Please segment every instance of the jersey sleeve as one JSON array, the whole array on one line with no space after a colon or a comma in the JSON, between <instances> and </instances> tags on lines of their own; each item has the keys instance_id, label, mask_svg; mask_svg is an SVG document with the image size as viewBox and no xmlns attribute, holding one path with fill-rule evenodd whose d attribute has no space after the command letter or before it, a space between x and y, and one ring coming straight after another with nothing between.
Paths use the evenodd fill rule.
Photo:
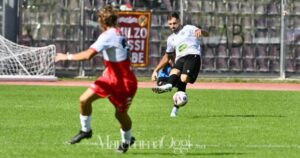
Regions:
<instances>
[{"instance_id":1,"label":"jersey sleeve","mask_svg":"<svg viewBox=\"0 0 300 158\"><path fill-rule=\"evenodd\" d=\"M167 40L167 44L166 53L169 53L167 54L175 52L175 48L173 44L172 43L171 37L169 36Z\"/></svg>"},{"instance_id":2,"label":"jersey sleeve","mask_svg":"<svg viewBox=\"0 0 300 158\"><path fill-rule=\"evenodd\" d=\"M108 45L105 43L107 43L107 39L104 34L101 34L98 38L90 47L92 49L98 52L100 52L108 48Z\"/></svg>"}]
</instances>

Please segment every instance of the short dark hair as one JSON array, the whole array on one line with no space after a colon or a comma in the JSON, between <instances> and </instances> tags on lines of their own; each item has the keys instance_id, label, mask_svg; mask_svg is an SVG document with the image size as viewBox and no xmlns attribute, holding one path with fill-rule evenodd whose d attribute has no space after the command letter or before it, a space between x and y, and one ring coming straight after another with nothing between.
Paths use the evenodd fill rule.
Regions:
<instances>
[{"instance_id":1,"label":"short dark hair","mask_svg":"<svg viewBox=\"0 0 300 158\"><path fill-rule=\"evenodd\" d=\"M179 14L177 12L173 12L171 13L167 16L167 20L171 20L173 18L180 19Z\"/></svg>"}]
</instances>

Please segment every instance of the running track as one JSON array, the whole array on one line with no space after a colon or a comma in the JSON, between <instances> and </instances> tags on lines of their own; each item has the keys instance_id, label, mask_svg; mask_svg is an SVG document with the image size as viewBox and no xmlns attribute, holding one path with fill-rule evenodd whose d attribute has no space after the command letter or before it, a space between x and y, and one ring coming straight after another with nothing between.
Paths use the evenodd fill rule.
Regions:
<instances>
[{"instance_id":1,"label":"running track","mask_svg":"<svg viewBox=\"0 0 300 158\"><path fill-rule=\"evenodd\" d=\"M300 84L294 83L238 83L216 82L199 82L192 84L188 84L188 88L191 89L218 89L239 90L271 90L290 91L300 91ZM63 81L45 82L41 82L19 81L0 81L0 85L37 85L58 86L82 86L86 87L90 85L93 81ZM156 86L155 82L139 82L137 87L144 88L150 88Z\"/></svg>"}]
</instances>

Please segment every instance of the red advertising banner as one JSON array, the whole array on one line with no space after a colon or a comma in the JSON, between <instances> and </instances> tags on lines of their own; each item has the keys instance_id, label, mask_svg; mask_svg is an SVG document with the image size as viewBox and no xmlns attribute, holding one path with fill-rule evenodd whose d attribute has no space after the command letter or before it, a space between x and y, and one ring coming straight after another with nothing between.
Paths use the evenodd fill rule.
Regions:
<instances>
[{"instance_id":1,"label":"red advertising banner","mask_svg":"<svg viewBox=\"0 0 300 158\"><path fill-rule=\"evenodd\" d=\"M148 65L149 45L150 32L151 20L151 12L147 12L145 11L141 12L125 11L121 11L123 12L119 12L119 25L123 33L127 36L128 40L129 47L131 52L131 61L133 66L136 67L144 67Z\"/></svg>"}]
</instances>

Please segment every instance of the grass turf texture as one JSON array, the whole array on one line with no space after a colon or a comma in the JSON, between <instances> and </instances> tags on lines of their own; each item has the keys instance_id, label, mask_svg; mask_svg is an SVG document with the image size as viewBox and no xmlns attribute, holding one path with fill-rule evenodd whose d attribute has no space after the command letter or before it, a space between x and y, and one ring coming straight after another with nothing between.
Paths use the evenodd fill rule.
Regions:
<instances>
[{"instance_id":1,"label":"grass turf texture","mask_svg":"<svg viewBox=\"0 0 300 158\"><path fill-rule=\"evenodd\" d=\"M93 114L92 125L94 133L93 138L74 145L67 144L71 137L75 135L80 130L79 118L78 97L87 88L83 87L58 87L36 86L1 86L0 93L0 114L1 118L0 127L0 157L10 158L17 157L29 158L36 157L42 158L65 157L79 158L100 157L172 157L176 156L183 157L233 157L250 158L261 157L268 158L297 157L300 153L300 130L299 123L300 119L299 92L263 91L195 90L188 90L189 102L181 111L178 118L170 118L169 116L172 106L172 93L160 94L153 94L150 89L139 89L130 110L133 121L133 132L138 142L125 154L121 155L114 152L120 139L119 126L114 117L114 109L107 99L97 101L93 106Z\"/></svg>"}]
</instances>

